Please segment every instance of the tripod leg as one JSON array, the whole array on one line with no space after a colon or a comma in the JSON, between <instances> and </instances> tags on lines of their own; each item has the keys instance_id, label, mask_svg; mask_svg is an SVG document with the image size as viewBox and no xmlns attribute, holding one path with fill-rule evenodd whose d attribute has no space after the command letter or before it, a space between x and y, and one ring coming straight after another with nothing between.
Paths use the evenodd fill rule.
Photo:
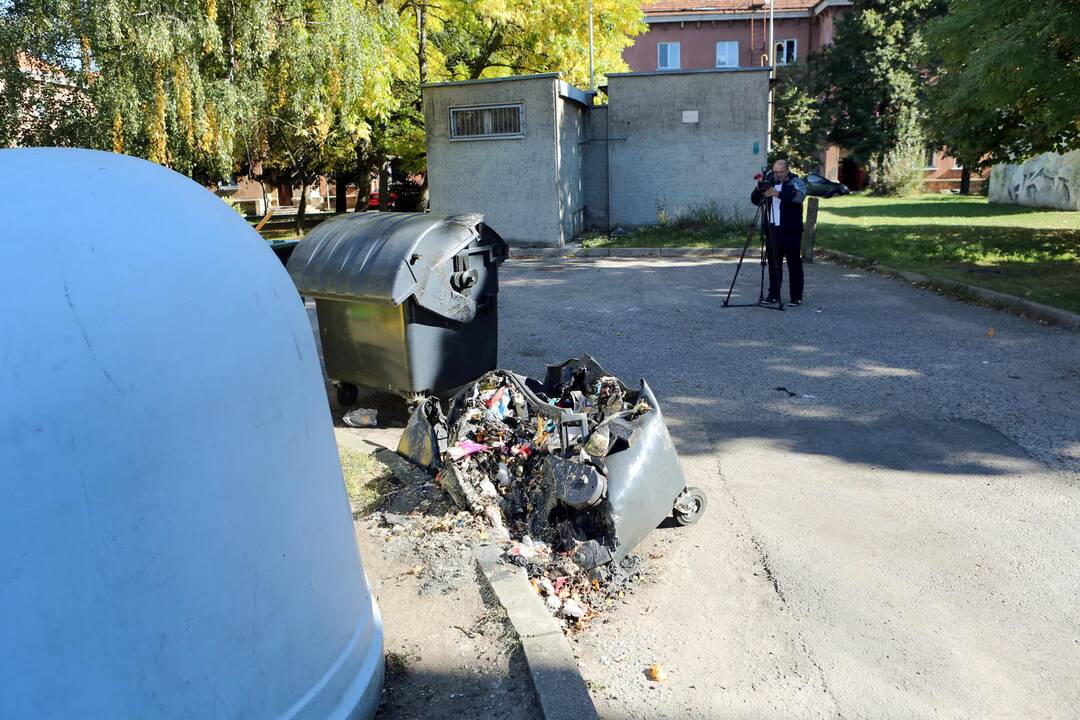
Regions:
<instances>
[{"instance_id":1,"label":"tripod leg","mask_svg":"<svg viewBox=\"0 0 1080 720\"><path fill-rule=\"evenodd\" d=\"M748 231L747 238L742 251L726 297L723 303L724 308L728 306L740 270L753 237L753 233L758 221L757 217L760 212L760 205L758 211L751 223Z\"/></svg>"},{"instance_id":2,"label":"tripod leg","mask_svg":"<svg viewBox=\"0 0 1080 720\"><path fill-rule=\"evenodd\" d=\"M763 218L762 225L760 232L760 255L761 263L759 287L759 304L763 304L765 299L764 288L766 266L768 261L767 254L767 218Z\"/></svg>"}]
</instances>

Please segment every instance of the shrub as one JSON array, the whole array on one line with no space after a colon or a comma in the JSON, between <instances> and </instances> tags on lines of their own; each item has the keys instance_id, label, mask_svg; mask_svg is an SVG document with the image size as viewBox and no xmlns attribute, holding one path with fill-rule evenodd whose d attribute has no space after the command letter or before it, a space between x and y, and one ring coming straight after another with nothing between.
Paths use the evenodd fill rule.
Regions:
<instances>
[{"instance_id":1,"label":"shrub","mask_svg":"<svg viewBox=\"0 0 1080 720\"><path fill-rule=\"evenodd\" d=\"M874 194L886 196L905 196L915 194L922 190L924 182L924 150L920 140L909 140L900 144L892 150L885 154L880 170L875 176L872 186Z\"/></svg>"}]
</instances>

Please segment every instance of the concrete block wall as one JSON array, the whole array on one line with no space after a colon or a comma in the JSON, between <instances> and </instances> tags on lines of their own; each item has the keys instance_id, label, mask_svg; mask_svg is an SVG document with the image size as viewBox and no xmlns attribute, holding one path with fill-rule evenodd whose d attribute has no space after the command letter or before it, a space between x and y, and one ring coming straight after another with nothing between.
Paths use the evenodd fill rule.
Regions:
<instances>
[{"instance_id":1,"label":"concrete block wall","mask_svg":"<svg viewBox=\"0 0 1080 720\"><path fill-rule=\"evenodd\" d=\"M672 216L711 204L731 217L749 218L753 209L747 201L754 175L766 161L768 70L767 69L703 70L608 75L608 107L590 106L586 96L551 74L429 85L423 89L427 140L431 210L440 213L481 212L496 231L512 244L561 246L586 230L654 224L661 206ZM449 140L450 108L521 102L524 107L523 135L512 139Z\"/></svg>"},{"instance_id":2,"label":"concrete block wall","mask_svg":"<svg viewBox=\"0 0 1080 720\"><path fill-rule=\"evenodd\" d=\"M423 87L423 102L427 136L428 167L431 211L438 213L482 212L489 225L507 241L519 245L561 245L564 230L560 219L562 204L557 187L557 126L558 74L553 74L431 85ZM450 108L518 102L524 104L523 137L500 139L450 140Z\"/></svg>"},{"instance_id":3,"label":"concrete block wall","mask_svg":"<svg viewBox=\"0 0 1080 720\"><path fill-rule=\"evenodd\" d=\"M607 164L608 142L608 106L593 106L589 111L587 117L587 134L583 152L585 195L585 225L587 230L608 230L608 171Z\"/></svg>"},{"instance_id":4,"label":"concrete block wall","mask_svg":"<svg viewBox=\"0 0 1080 720\"><path fill-rule=\"evenodd\" d=\"M560 214L561 234L559 244L564 244L583 232L585 228L585 208L586 200L584 176L584 161L588 108L561 95L556 99L558 129L556 157L557 167L557 190L560 200Z\"/></svg>"},{"instance_id":5,"label":"concrete block wall","mask_svg":"<svg viewBox=\"0 0 1080 720\"><path fill-rule=\"evenodd\" d=\"M1021 164L997 164L993 166L990 177L989 202L1051 208L1074 211L1080 211L1080 149L1065 154L1045 153L1034 157Z\"/></svg>"},{"instance_id":6,"label":"concrete block wall","mask_svg":"<svg viewBox=\"0 0 1080 720\"><path fill-rule=\"evenodd\" d=\"M753 186L753 176L766 161L768 93L768 70L761 68L748 69L609 74L608 131L610 135L610 209L612 226L634 227L656 223L659 206L674 214L714 202L724 214L749 219L753 210L748 198Z\"/></svg>"}]
</instances>

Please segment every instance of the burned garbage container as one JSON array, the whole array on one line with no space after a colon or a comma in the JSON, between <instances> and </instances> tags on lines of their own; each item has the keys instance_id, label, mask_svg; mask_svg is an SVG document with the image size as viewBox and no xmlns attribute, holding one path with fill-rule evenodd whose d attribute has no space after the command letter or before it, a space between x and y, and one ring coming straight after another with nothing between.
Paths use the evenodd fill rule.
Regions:
<instances>
[{"instance_id":1,"label":"burned garbage container","mask_svg":"<svg viewBox=\"0 0 1080 720\"><path fill-rule=\"evenodd\" d=\"M443 215L416 213L365 213L344 215L321 224L299 244L286 266L301 295L315 299L327 376L338 383L338 400L346 406L355 402L358 385L411 397L448 390L468 383L497 365L498 315L498 267L507 257L507 245L479 214Z\"/></svg>"},{"instance_id":2,"label":"burned garbage container","mask_svg":"<svg viewBox=\"0 0 1080 720\"><path fill-rule=\"evenodd\" d=\"M630 388L588 356L549 367L543 383L505 370L490 371L455 397L445 418L434 399L416 408L398 448L401 454L426 467L442 466L439 481L459 506L485 516L501 539L541 541L560 553L570 553L584 572L623 558L668 516L684 526L698 521L707 504L703 491L688 486L655 395L643 379L637 389Z\"/></svg>"}]
</instances>

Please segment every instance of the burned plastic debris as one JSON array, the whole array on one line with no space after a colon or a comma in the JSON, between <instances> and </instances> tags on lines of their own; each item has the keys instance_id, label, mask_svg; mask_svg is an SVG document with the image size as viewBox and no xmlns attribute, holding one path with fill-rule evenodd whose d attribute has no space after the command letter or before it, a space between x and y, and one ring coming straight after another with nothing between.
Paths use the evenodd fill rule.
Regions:
<instances>
[{"instance_id":1,"label":"burned plastic debris","mask_svg":"<svg viewBox=\"0 0 1080 720\"><path fill-rule=\"evenodd\" d=\"M444 423L435 406L424 403L413 414L398 451L421 465L432 467L432 442L442 442L440 483L459 507L486 518L496 538L514 541L508 553L509 560L526 567L553 609L559 599L564 617L579 618L575 604L566 609L566 598L582 600L582 591L600 591L600 584L616 580L615 587L636 571L636 560L626 556L654 528L673 513L685 525L699 517L706 501L700 491L686 488L683 473L655 397L644 379L634 391L587 356L549 367L543 383L503 370L492 370L454 397ZM549 592L542 581L575 585L579 591ZM445 428L445 440L439 440L438 428Z\"/></svg>"}]
</instances>

